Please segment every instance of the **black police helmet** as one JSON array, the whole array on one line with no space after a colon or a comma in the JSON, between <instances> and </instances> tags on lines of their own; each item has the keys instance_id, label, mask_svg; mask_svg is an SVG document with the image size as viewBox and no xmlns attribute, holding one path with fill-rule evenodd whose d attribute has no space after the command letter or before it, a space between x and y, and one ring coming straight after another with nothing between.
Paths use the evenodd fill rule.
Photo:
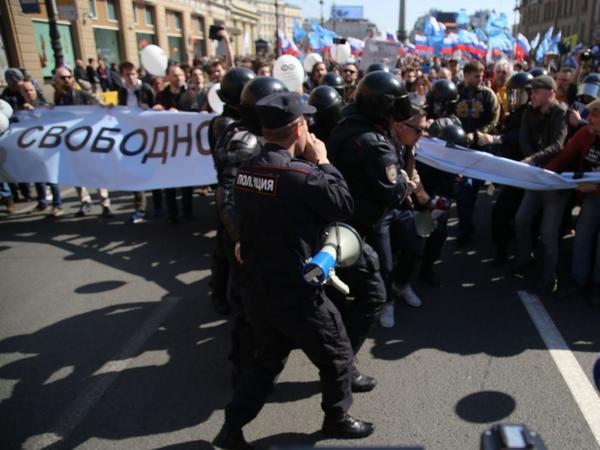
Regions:
<instances>
[{"instance_id":1,"label":"black police helmet","mask_svg":"<svg viewBox=\"0 0 600 450\"><path fill-rule=\"evenodd\" d=\"M217 94L224 103L233 106L238 106L240 103L240 98L244 85L249 81L257 77L254 72L246 68L233 68L224 75L220 83L220 88L217 92Z\"/></svg>"},{"instance_id":2,"label":"black police helmet","mask_svg":"<svg viewBox=\"0 0 600 450\"><path fill-rule=\"evenodd\" d=\"M453 81L445 79L437 79L433 84L431 88L431 94L432 98L436 101L453 102L457 102L459 98L459 95L457 87Z\"/></svg>"},{"instance_id":3,"label":"black police helmet","mask_svg":"<svg viewBox=\"0 0 600 450\"><path fill-rule=\"evenodd\" d=\"M344 84L344 80L341 76L334 72L329 72L322 76L320 80L319 85L325 85L333 87L340 95L343 95Z\"/></svg>"},{"instance_id":4,"label":"black police helmet","mask_svg":"<svg viewBox=\"0 0 600 450\"><path fill-rule=\"evenodd\" d=\"M317 113L335 107L343 107L343 100L335 88L327 85L321 85L312 90L308 100L308 104L315 107L317 109Z\"/></svg>"},{"instance_id":5,"label":"black police helmet","mask_svg":"<svg viewBox=\"0 0 600 450\"><path fill-rule=\"evenodd\" d=\"M366 69L365 73L367 74L376 71L380 71L389 72L389 69L385 64L381 63L374 63L370 65Z\"/></svg>"},{"instance_id":6,"label":"black police helmet","mask_svg":"<svg viewBox=\"0 0 600 450\"><path fill-rule=\"evenodd\" d=\"M338 74L334 72L329 72L324 75L321 78L319 85L325 85L337 88L343 87L344 81L342 77Z\"/></svg>"},{"instance_id":7,"label":"black police helmet","mask_svg":"<svg viewBox=\"0 0 600 450\"><path fill-rule=\"evenodd\" d=\"M547 70L542 67L536 67L532 69L528 72L535 78L536 78L542 75L548 75L548 74Z\"/></svg>"},{"instance_id":8,"label":"black police helmet","mask_svg":"<svg viewBox=\"0 0 600 450\"><path fill-rule=\"evenodd\" d=\"M529 88L534 77L531 73L527 72L518 72L513 75L509 80L507 85L508 89L524 89Z\"/></svg>"},{"instance_id":9,"label":"black police helmet","mask_svg":"<svg viewBox=\"0 0 600 450\"><path fill-rule=\"evenodd\" d=\"M365 75L358 84L355 101L360 112L375 123L386 123L392 120L399 121L403 121L410 118L411 110L411 105L407 91L400 79L389 72L379 70Z\"/></svg>"},{"instance_id":10,"label":"black police helmet","mask_svg":"<svg viewBox=\"0 0 600 450\"><path fill-rule=\"evenodd\" d=\"M261 128L258 116L255 111L255 104L261 99L271 94L288 92L287 88L282 82L275 78L269 77L256 77L247 83L244 87L241 93L240 106L240 112L242 121L248 128L250 132L257 135L261 135Z\"/></svg>"},{"instance_id":11,"label":"black police helmet","mask_svg":"<svg viewBox=\"0 0 600 450\"><path fill-rule=\"evenodd\" d=\"M451 147L456 145L466 147L468 146L467 136L463 128L457 125L447 125L441 129L440 138L448 143L446 144Z\"/></svg>"}]
</instances>

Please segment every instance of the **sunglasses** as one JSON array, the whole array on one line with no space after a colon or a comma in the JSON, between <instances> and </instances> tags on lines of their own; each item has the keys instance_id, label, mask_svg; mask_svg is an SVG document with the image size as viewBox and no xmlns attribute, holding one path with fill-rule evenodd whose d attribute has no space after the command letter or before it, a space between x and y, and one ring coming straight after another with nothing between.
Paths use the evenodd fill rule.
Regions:
<instances>
[{"instance_id":1,"label":"sunglasses","mask_svg":"<svg viewBox=\"0 0 600 450\"><path fill-rule=\"evenodd\" d=\"M65 80L71 79L73 77L70 75L66 75L64 76L60 76L60 79Z\"/></svg>"},{"instance_id":2,"label":"sunglasses","mask_svg":"<svg viewBox=\"0 0 600 450\"><path fill-rule=\"evenodd\" d=\"M420 135L422 135L426 130L426 128L420 126L414 125L404 122L403 123L405 126L414 130Z\"/></svg>"}]
</instances>

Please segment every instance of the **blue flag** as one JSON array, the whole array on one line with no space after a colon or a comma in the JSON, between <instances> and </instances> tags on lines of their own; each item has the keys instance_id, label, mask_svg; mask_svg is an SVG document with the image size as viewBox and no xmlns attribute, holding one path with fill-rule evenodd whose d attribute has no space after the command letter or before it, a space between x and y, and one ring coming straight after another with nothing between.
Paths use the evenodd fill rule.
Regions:
<instances>
[{"instance_id":1,"label":"blue flag","mask_svg":"<svg viewBox=\"0 0 600 450\"><path fill-rule=\"evenodd\" d=\"M298 22L295 18L293 24L293 38L295 42L299 42L305 39L307 34L306 32Z\"/></svg>"}]
</instances>

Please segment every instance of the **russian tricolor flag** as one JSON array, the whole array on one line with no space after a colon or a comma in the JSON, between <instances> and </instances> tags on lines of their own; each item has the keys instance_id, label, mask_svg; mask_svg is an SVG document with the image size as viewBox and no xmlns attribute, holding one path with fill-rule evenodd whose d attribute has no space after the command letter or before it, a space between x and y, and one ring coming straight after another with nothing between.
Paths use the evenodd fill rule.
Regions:
<instances>
[{"instance_id":1,"label":"russian tricolor flag","mask_svg":"<svg viewBox=\"0 0 600 450\"><path fill-rule=\"evenodd\" d=\"M514 52L515 54L515 58L521 61L525 59L529 54L531 50L531 46L527 38L522 34L518 32L517 38L515 42L515 48Z\"/></svg>"},{"instance_id":2,"label":"russian tricolor flag","mask_svg":"<svg viewBox=\"0 0 600 450\"><path fill-rule=\"evenodd\" d=\"M416 51L420 54L433 54L434 52L434 47L430 45L429 44L428 39L426 36L417 34L415 36L415 47Z\"/></svg>"},{"instance_id":3,"label":"russian tricolor flag","mask_svg":"<svg viewBox=\"0 0 600 450\"><path fill-rule=\"evenodd\" d=\"M443 39L442 43L441 52L444 55L450 55L456 50L456 46L458 41L457 35L454 33L450 33Z\"/></svg>"}]
</instances>

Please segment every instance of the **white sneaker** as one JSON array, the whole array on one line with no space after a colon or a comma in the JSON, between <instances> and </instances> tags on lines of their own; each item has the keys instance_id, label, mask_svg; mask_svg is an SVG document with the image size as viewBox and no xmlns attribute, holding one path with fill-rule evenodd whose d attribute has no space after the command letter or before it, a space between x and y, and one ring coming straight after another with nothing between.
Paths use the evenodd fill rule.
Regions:
<instances>
[{"instance_id":1,"label":"white sneaker","mask_svg":"<svg viewBox=\"0 0 600 450\"><path fill-rule=\"evenodd\" d=\"M387 302L382 309L379 317L380 325L385 328L393 328L395 324L394 309L394 302Z\"/></svg>"},{"instance_id":2,"label":"white sneaker","mask_svg":"<svg viewBox=\"0 0 600 450\"><path fill-rule=\"evenodd\" d=\"M418 307L422 305L422 302L412 288L409 283L400 289L400 294L403 298L406 304L413 307Z\"/></svg>"}]
</instances>

